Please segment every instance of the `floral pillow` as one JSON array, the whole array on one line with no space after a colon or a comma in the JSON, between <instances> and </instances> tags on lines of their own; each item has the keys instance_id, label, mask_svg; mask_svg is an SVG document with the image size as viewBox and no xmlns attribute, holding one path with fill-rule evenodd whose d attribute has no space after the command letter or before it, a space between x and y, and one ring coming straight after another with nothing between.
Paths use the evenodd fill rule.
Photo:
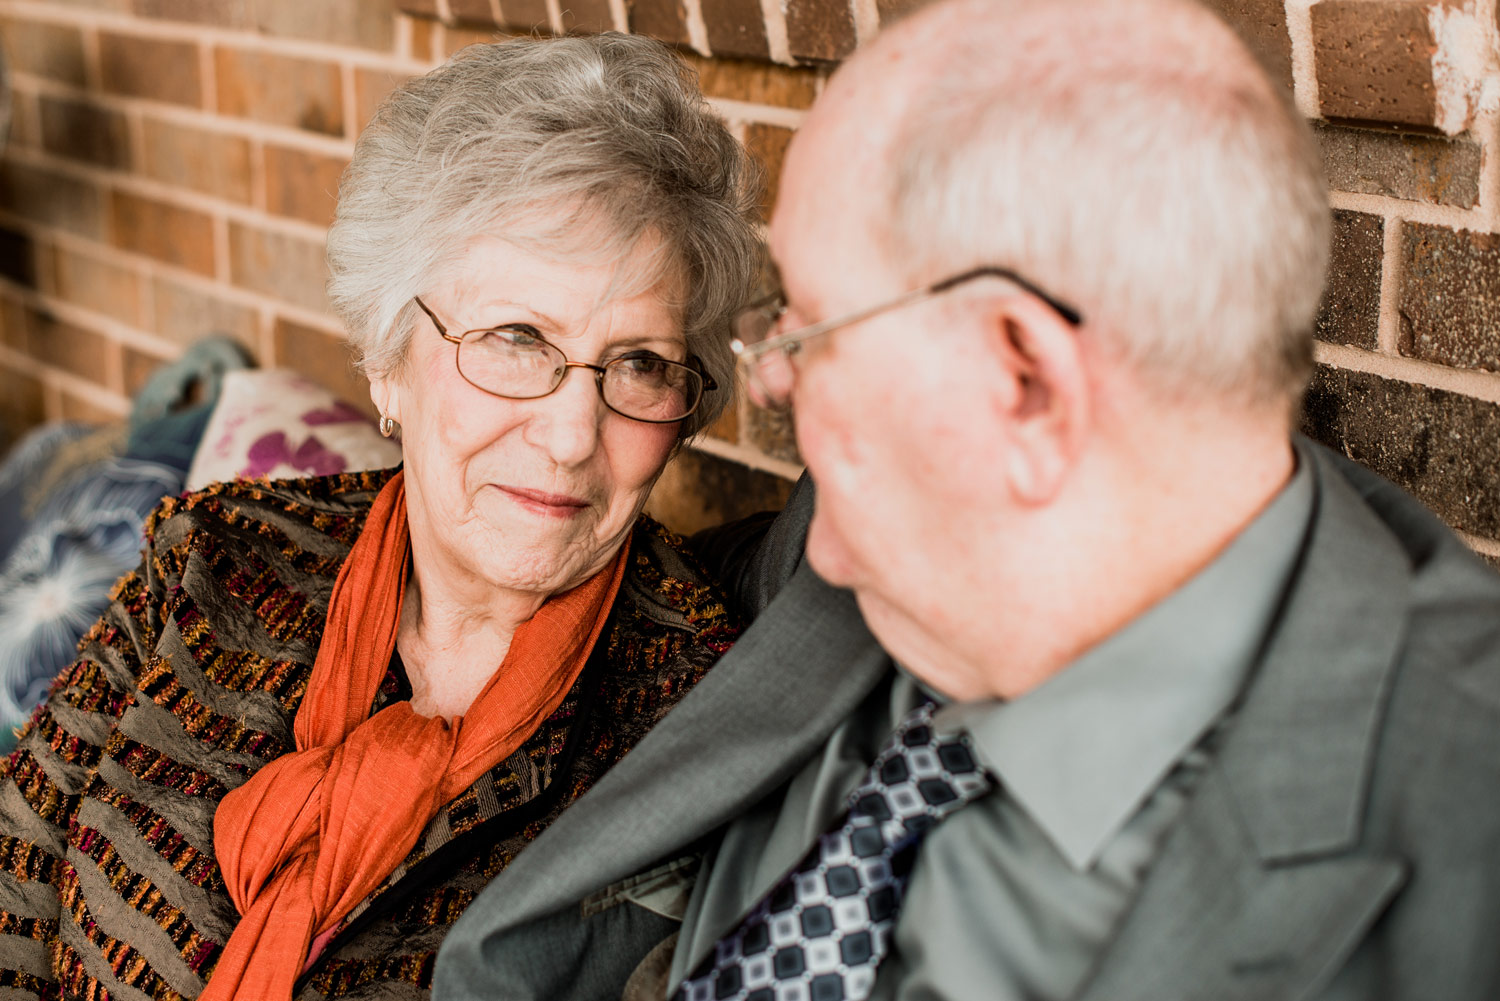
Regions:
<instances>
[{"instance_id":1,"label":"floral pillow","mask_svg":"<svg viewBox=\"0 0 1500 1001\"><path fill-rule=\"evenodd\" d=\"M314 381L289 370L246 370L227 373L218 401L188 473L186 488L195 491L214 481L242 478L295 478L394 466L401 460L400 446L381 436L371 418Z\"/></svg>"}]
</instances>

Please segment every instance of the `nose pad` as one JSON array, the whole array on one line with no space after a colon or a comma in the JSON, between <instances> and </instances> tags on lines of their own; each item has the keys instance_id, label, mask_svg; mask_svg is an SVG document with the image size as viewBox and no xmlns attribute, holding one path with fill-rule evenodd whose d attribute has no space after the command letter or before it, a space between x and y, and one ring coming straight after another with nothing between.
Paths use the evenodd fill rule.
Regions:
<instances>
[{"instance_id":1,"label":"nose pad","mask_svg":"<svg viewBox=\"0 0 1500 1001\"><path fill-rule=\"evenodd\" d=\"M534 409L527 423L527 440L545 451L559 466L576 466L588 460L598 448L601 423L607 411L600 392L596 373L582 366L564 366L562 381L550 395L528 401Z\"/></svg>"}]
</instances>

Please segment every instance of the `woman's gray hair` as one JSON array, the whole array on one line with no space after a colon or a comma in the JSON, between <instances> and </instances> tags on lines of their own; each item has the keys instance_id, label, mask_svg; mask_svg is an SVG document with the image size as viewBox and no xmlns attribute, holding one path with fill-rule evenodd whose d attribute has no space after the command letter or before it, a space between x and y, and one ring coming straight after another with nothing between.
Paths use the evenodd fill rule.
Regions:
<instances>
[{"instance_id":1,"label":"woman's gray hair","mask_svg":"<svg viewBox=\"0 0 1500 1001\"><path fill-rule=\"evenodd\" d=\"M760 172L703 99L692 71L665 46L648 38L609 33L594 36L512 40L466 48L442 67L404 84L381 106L358 140L352 161L341 180L336 220L328 235L329 293L364 371L378 376L401 368L419 313L411 298L428 290L479 235L492 235L563 256L624 261L648 234L662 236L665 252L651 255L648 274L617 275L609 294L633 294L679 274L685 281L682 309L688 350L718 385L680 429L684 439L713 422L733 398L734 362L729 349L729 321L751 294L763 260L757 223Z\"/></svg>"}]
</instances>

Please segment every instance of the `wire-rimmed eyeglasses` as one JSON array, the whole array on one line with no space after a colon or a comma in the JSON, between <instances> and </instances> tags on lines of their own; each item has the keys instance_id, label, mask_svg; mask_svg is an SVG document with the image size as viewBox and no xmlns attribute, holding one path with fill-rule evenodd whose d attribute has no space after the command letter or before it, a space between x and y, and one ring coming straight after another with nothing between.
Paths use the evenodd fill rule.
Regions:
<instances>
[{"instance_id":1,"label":"wire-rimmed eyeglasses","mask_svg":"<svg viewBox=\"0 0 1500 1001\"><path fill-rule=\"evenodd\" d=\"M733 325L735 338L731 346L763 405L775 409L784 409L789 405L794 373L793 358L808 340L888 311L916 303L981 278L995 278L1008 281L1046 304L1071 326L1080 326L1084 319L1079 311L1045 292L1032 282L1009 268L982 265L857 311L780 334L776 330L786 309L785 299L780 292L759 300L736 316Z\"/></svg>"},{"instance_id":2,"label":"wire-rimmed eyeglasses","mask_svg":"<svg viewBox=\"0 0 1500 1001\"><path fill-rule=\"evenodd\" d=\"M563 382L570 368L587 369L594 374L596 387L605 406L621 416L647 423L673 423L690 416L702 400L703 392L719 388L712 378L700 370L691 355L687 362L675 362L646 350L632 350L601 365L573 361L528 324L509 324L452 334L419 296L413 299L444 339L457 345L456 364L460 375L474 387L498 397L521 400L550 396Z\"/></svg>"}]
</instances>

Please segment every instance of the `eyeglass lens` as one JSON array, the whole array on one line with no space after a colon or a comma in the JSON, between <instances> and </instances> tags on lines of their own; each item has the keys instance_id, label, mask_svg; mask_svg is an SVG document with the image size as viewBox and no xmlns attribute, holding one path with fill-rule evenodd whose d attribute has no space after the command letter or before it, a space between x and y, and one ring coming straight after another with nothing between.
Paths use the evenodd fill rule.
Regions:
<instances>
[{"instance_id":1,"label":"eyeglass lens","mask_svg":"<svg viewBox=\"0 0 1500 1001\"><path fill-rule=\"evenodd\" d=\"M790 345L791 350L773 350L763 353L741 356L741 361L755 402L762 407L775 410L789 409L793 373L790 355L797 345ZM782 299L777 295L740 313L733 322L734 335L747 348L762 343L777 334L784 308Z\"/></svg>"},{"instance_id":2,"label":"eyeglass lens","mask_svg":"<svg viewBox=\"0 0 1500 1001\"><path fill-rule=\"evenodd\" d=\"M539 338L520 331L499 329L466 332L458 348L459 373L475 386L500 396L521 399L543 397L554 391L566 376L569 362L559 349ZM622 415L643 421L666 422L681 419L694 410L702 393L702 377L693 368L643 352L612 360L604 366L598 385L605 404Z\"/></svg>"}]
</instances>

